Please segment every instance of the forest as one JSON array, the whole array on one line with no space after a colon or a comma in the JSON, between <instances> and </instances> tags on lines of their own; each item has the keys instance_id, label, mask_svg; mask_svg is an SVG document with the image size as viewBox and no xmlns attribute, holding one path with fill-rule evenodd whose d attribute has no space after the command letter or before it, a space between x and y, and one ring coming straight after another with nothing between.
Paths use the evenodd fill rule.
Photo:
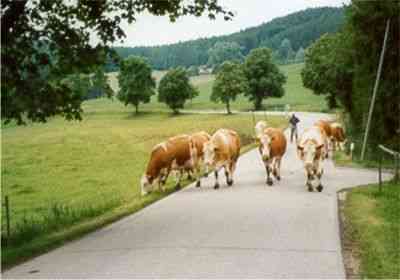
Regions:
<instances>
[{"instance_id":1,"label":"forest","mask_svg":"<svg viewBox=\"0 0 400 280\"><path fill-rule=\"evenodd\" d=\"M276 62L282 64L302 61L304 56L304 50L322 35L326 33L333 33L337 31L344 22L344 8L323 7L321 8L311 8L290 14L286 16L274 19L269 22L228 35L205 38L172 44L149 47L115 47L116 52L123 58L132 55L141 56L147 58L154 69L161 70L179 66L188 67L194 65L198 66L207 64L209 60L209 50L214 47L217 43L226 42L235 43L240 46L241 55L246 56L252 49L260 47L267 47L273 50L273 55ZM106 67L106 71L116 71L118 67L116 64L108 63Z\"/></svg>"}]
</instances>

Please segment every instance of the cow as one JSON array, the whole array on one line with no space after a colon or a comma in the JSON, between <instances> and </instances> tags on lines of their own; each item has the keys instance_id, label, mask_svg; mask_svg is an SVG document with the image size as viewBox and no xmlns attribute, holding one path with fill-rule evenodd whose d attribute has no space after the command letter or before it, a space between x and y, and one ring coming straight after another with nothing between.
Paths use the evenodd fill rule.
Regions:
<instances>
[{"instance_id":1,"label":"cow","mask_svg":"<svg viewBox=\"0 0 400 280\"><path fill-rule=\"evenodd\" d=\"M328 158L329 156L329 147L331 144L332 131L330 122L329 122L325 120L319 120L313 125L320 127L321 131L322 129L324 133L324 148L325 146L324 158Z\"/></svg>"},{"instance_id":2,"label":"cow","mask_svg":"<svg viewBox=\"0 0 400 280\"><path fill-rule=\"evenodd\" d=\"M201 169L204 164L204 146L206 142L210 141L211 137L208 133L204 131L202 131L195 133L191 134L192 144L193 142L194 154L194 168L193 170L196 174L197 181L196 182L196 187L200 187L201 185L200 179L201 177Z\"/></svg>"},{"instance_id":3,"label":"cow","mask_svg":"<svg viewBox=\"0 0 400 280\"><path fill-rule=\"evenodd\" d=\"M237 161L239 157L240 153L240 139L238 135L235 131L227 129L218 129L212 136L210 140L204 146L204 162L208 171L210 169L214 170L215 180L214 189L219 189L218 175L218 171L223 167L225 171L226 181L228 186L233 186L233 174L235 170Z\"/></svg>"},{"instance_id":4,"label":"cow","mask_svg":"<svg viewBox=\"0 0 400 280\"><path fill-rule=\"evenodd\" d=\"M343 151L344 150L344 146L347 140L345 135L344 130L341 124L336 122L335 122L330 125L331 127L331 139L333 150L337 150L335 149L338 148Z\"/></svg>"},{"instance_id":5,"label":"cow","mask_svg":"<svg viewBox=\"0 0 400 280\"><path fill-rule=\"evenodd\" d=\"M193 169L194 165L193 159L195 155L194 145L190 135L179 135L171 138L166 141L156 145L153 149L145 172L141 179L141 194L145 195L152 190L153 183L158 181L159 190L164 191L163 186L168 176L171 171L176 171L176 189L180 189L180 182L183 172L188 169Z\"/></svg>"},{"instance_id":6,"label":"cow","mask_svg":"<svg viewBox=\"0 0 400 280\"><path fill-rule=\"evenodd\" d=\"M265 128L267 128L267 123L264 121L258 121L255 127L255 132L256 138L258 138L262 135Z\"/></svg>"},{"instance_id":7,"label":"cow","mask_svg":"<svg viewBox=\"0 0 400 280\"><path fill-rule=\"evenodd\" d=\"M299 158L303 161L306 174L307 178L306 183L307 188L308 186L308 191L313 191L313 187L312 182L315 178L317 181L317 189L320 193L323 189L323 187L321 183L321 179L323 172L322 162L324 158L324 151L326 143L324 136L325 131L318 126L313 126L305 131L301 136L297 144L297 150Z\"/></svg>"},{"instance_id":8,"label":"cow","mask_svg":"<svg viewBox=\"0 0 400 280\"><path fill-rule=\"evenodd\" d=\"M280 172L281 160L286 151L287 140L283 133L281 129L273 128L269 127L264 129L264 130L258 139L259 145L259 151L265 166L267 174L267 179L266 183L270 186L274 183L270 175L272 174L277 180L280 180Z\"/></svg>"}]
</instances>

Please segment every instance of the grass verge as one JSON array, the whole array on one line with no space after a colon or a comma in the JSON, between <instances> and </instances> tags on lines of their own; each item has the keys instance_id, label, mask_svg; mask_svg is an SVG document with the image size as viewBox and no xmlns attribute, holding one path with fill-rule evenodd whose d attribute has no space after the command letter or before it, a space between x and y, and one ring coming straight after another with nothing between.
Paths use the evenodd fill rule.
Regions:
<instances>
[{"instance_id":1,"label":"grass verge","mask_svg":"<svg viewBox=\"0 0 400 280\"><path fill-rule=\"evenodd\" d=\"M400 279L400 183L388 182L383 184L381 192L377 185L371 185L350 189L347 193L347 198L344 203L342 215L342 234L345 253L345 265L348 278ZM354 261L349 264L349 259Z\"/></svg>"}]
</instances>

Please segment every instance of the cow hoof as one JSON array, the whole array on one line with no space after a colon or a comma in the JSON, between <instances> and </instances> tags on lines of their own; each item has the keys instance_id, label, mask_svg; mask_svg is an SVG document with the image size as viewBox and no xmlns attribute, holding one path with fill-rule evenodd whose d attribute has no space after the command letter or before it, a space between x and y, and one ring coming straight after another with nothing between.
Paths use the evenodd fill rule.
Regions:
<instances>
[{"instance_id":1,"label":"cow hoof","mask_svg":"<svg viewBox=\"0 0 400 280\"><path fill-rule=\"evenodd\" d=\"M233 184L233 180L227 180L227 184L228 186L232 186Z\"/></svg>"},{"instance_id":2,"label":"cow hoof","mask_svg":"<svg viewBox=\"0 0 400 280\"><path fill-rule=\"evenodd\" d=\"M181 189L180 183L179 185L178 183L175 187L175 190L177 190Z\"/></svg>"},{"instance_id":3,"label":"cow hoof","mask_svg":"<svg viewBox=\"0 0 400 280\"><path fill-rule=\"evenodd\" d=\"M321 192L323 190L323 186L321 185L320 184L317 188L318 192Z\"/></svg>"},{"instance_id":4,"label":"cow hoof","mask_svg":"<svg viewBox=\"0 0 400 280\"><path fill-rule=\"evenodd\" d=\"M266 181L267 185L272 186L273 184L273 180L271 179L267 179L267 183Z\"/></svg>"},{"instance_id":5,"label":"cow hoof","mask_svg":"<svg viewBox=\"0 0 400 280\"><path fill-rule=\"evenodd\" d=\"M276 177L279 182L281 179L281 178L282 177L278 176Z\"/></svg>"},{"instance_id":6,"label":"cow hoof","mask_svg":"<svg viewBox=\"0 0 400 280\"><path fill-rule=\"evenodd\" d=\"M200 181L197 181L196 183L196 187L200 187L201 185Z\"/></svg>"},{"instance_id":7,"label":"cow hoof","mask_svg":"<svg viewBox=\"0 0 400 280\"><path fill-rule=\"evenodd\" d=\"M214 189L218 189L219 188L219 184L215 184L214 187Z\"/></svg>"},{"instance_id":8,"label":"cow hoof","mask_svg":"<svg viewBox=\"0 0 400 280\"><path fill-rule=\"evenodd\" d=\"M308 190L309 192L313 192L313 188L311 184L309 183L307 183Z\"/></svg>"}]
</instances>

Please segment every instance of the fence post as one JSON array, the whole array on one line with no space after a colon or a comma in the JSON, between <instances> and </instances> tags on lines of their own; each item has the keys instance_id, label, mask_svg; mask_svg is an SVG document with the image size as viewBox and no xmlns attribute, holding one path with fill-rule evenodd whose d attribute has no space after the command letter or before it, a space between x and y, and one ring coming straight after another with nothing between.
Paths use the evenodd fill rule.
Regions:
<instances>
[{"instance_id":1,"label":"fence post","mask_svg":"<svg viewBox=\"0 0 400 280\"><path fill-rule=\"evenodd\" d=\"M7 235L7 239L9 239L10 235L10 216L9 203L9 199L7 194L5 197L5 203L6 219Z\"/></svg>"},{"instance_id":2,"label":"fence post","mask_svg":"<svg viewBox=\"0 0 400 280\"><path fill-rule=\"evenodd\" d=\"M381 192L382 188L382 163L383 155L383 151L380 151L379 162L379 168L378 170L379 174L378 178L379 176L379 192Z\"/></svg>"}]
</instances>

